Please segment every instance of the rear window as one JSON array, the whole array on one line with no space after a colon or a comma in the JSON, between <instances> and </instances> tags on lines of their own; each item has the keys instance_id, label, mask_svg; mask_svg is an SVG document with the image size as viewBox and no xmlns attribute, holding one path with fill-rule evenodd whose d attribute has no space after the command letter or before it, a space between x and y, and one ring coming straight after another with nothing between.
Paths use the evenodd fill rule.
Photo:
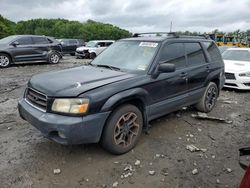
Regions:
<instances>
[{"instance_id":1,"label":"rear window","mask_svg":"<svg viewBox=\"0 0 250 188\"><path fill-rule=\"evenodd\" d=\"M35 44L48 44L49 42L47 38L45 37L33 37L33 40Z\"/></svg>"},{"instance_id":2,"label":"rear window","mask_svg":"<svg viewBox=\"0 0 250 188\"><path fill-rule=\"evenodd\" d=\"M69 44L73 45L77 44L77 40L73 39L70 39L69 42Z\"/></svg>"},{"instance_id":3,"label":"rear window","mask_svg":"<svg viewBox=\"0 0 250 188\"><path fill-rule=\"evenodd\" d=\"M214 42L203 42L204 46L206 47L207 51L209 54L212 62L221 61L221 56L220 52L218 48Z\"/></svg>"},{"instance_id":4,"label":"rear window","mask_svg":"<svg viewBox=\"0 0 250 188\"><path fill-rule=\"evenodd\" d=\"M187 56L188 64L189 65L193 66L198 65L205 64L206 62L204 54L200 44L198 43L185 43L185 48Z\"/></svg>"}]
</instances>

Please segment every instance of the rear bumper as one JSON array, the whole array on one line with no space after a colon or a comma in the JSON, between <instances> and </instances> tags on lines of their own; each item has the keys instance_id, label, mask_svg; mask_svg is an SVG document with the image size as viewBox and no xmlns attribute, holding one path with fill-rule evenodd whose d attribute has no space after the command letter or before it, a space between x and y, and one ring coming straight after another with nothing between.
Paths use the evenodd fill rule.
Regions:
<instances>
[{"instance_id":1,"label":"rear bumper","mask_svg":"<svg viewBox=\"0 0 250 188\"><path fill-rule=\"evenodd\" d=\"M22 118L27 121L39 130L40 130L43 135L49 139L61 144L73 144L94 143L99 142L105 122L108 117L110 112L99 113L82 117L78 117L66 116L55 114L43 112L31 106L23 99L19 101L18 106L19 113Z\"/></svg>"}]
</instances>

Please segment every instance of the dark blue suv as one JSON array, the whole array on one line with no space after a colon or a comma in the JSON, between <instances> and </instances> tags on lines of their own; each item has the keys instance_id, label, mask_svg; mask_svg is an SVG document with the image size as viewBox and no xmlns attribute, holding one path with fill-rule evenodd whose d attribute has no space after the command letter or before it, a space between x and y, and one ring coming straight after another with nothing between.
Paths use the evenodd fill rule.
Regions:
<instances>
[{"instance_id":1,"label":"dark blue suv","mask_svg":"<svg viewBox=\"0 0 250 188\"><path fill-rule=\"evenodd\" d=\"M224 71L224 64L216 44L211 40L205 37L199 37L179 36L174 33L170 33L165 36L145 36L139 33L132 38L119 40L109 47L88 65L54 72L43 73L33 76L29 82L23 98L19 102L19 112L21 117L29 122L43 133L49 139L62 144L76 144L100 142L103 147L114 154L121 154L129 151L135 146L141 134L143 127L147 127L149 121L186 106L193 105L199 110L205 112L211 111L215 105L217 98L225 80Z\"/></svg>"}]
</instances>

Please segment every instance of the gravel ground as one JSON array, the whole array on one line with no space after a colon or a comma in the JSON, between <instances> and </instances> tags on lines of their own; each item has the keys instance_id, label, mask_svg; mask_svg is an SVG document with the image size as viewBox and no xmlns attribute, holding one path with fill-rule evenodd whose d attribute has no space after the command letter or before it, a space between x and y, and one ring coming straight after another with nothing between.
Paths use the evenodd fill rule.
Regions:
<instances>
[{"instance_id":1,"label":"gravel ground","mask_svg":"<svg viewBox=\"0 0 250 188\"><path fill-rule=\"evenodd\" d=\"M191 107L168 115L151 122L151 127L148 134L142 134L139 144L129 153L119 156L112 155L103 150L98 144L67 146L60 145L43 138L40 132L19 117L17 110L18 99L22 96L27 83L31 76L41 72L63 69L83 65L87 60L78 60L74 57L66 56L61 64L55 65L44 64L20 65L0 70L0 187L100 187L116 187L156 188L160 187L175 188L203 187L207 188L214 187L238 187L244 172L238 165L238 148L250 145L250 92L242 92L230 90L223 90L216 107L209 115L232 120L232 124L207 120L200 120L191 116L198 113ZM192 152L185 148L191 144L205 150Z\"/></svg>"}]
</instances>

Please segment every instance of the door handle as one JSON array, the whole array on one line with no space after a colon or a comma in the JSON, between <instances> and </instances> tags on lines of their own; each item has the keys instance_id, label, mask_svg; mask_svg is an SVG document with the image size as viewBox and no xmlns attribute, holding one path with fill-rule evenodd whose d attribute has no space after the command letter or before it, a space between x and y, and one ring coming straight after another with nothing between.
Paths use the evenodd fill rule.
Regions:
<instances>
[{"instance_id":1,"label":"door handle","mask_svg":"<svg viewBox=\"0 0 250 188\"><path fill-rule=\"evenodd\" d=\"M210 72L210 66L206 66L207 73L208 72Z\"/></svg>"},{"instance_id":2,"label":"door handle","mask_svg":"<svg viewBox=\"0 0 250 188\"><path fill-rule=\"evenodd\" d=\"M187 75L187 72L182 72L181 74L180 72L180 77L184 77L184 79Z\"/></svg>"}]
</instances>

